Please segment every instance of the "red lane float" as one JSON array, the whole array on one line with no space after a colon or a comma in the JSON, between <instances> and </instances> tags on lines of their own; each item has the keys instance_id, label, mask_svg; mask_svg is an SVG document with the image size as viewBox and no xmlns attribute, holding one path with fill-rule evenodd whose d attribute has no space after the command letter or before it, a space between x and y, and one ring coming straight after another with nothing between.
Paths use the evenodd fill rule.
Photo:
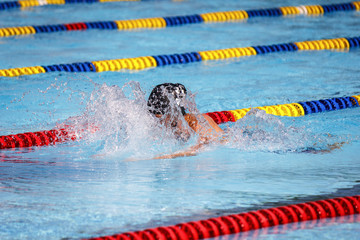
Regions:
<instances>
[{"instance_id":1,"label":"red lane float","mask_svg":"<svg viewBox=\"0 0 360 240\"><path fill-rule=\"evenodd\" d=\"M87 25L86 24L81 22L82 23L76 23L64 24L64 25L67 29L68 31L81 30L85 30L87 29Z\"/></svg>"},{"instance_id":2,"label":"red lane float","mask_svg":"<svg viewBox=\"0 0 360 240\"><path fill-rule=\"evenodd\" d=\"M360 195L355 196L341 197L332 199L322 200L265 209L250 212L212 218L206 220L194 221L186 223L182 223L171 226L160 227L133 232L128 232L114 235L91 238L88 240L193 240L211 238L224 235L232 234L290 223L327 218L331 218L360 213Z\"/></svg>"},{"instance_id":3,"label":"red lane float","mask_svg":"<svg viewBox=\"0 0 360 240\"><path fill-rule=\"evenodd\" d=\"M72 140L73 141L77 139L76 134L65 129L54 129L52 130L32 132L29 132L12 135L0 136L0 149L15 148L28 147L37 146L52 145L56 143L59 143Z\"/></svg>"}]
</instances>

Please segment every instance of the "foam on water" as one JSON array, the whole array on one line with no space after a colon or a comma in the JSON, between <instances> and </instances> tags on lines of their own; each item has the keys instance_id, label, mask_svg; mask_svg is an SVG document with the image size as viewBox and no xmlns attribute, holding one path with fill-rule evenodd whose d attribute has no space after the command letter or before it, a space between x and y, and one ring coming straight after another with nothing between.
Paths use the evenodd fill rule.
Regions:
<instances>
[{"instance_id":1,"label":"foam on water","mask_svg":"<svg viewBox=\"0 0 360 240\"><path fill-rule=\"evenodd\" d=\"M306 121L301 121L297 118L281 117L268 114L265 111L257 109L252 109L241 119L240 119L232 126L227 129L227 137L229 138L228 147L235 148L250 152L259 151L282 153L287 153L291 152L298 153L326 153L339 148L345 143L349 143L357 138L353 136L334 135L326 132L318 126L306 124Z\"/></svg>"},{"instance_id":2,"label":"foam on water","mask_svg":"<svg viewBox=\"0 0 360 240\"><path fill-rule=\"evenodd\" d=\"M253 109L247 113L244 118L240 119L229 129L228 134L230 140L228 146L242 149L246 151L294 151L299 148L306 148L309 144L310 138L310 133L303 127L298 127L287 124L275 116L267 114L264 110Z\"/></svg>"}]
</instances>

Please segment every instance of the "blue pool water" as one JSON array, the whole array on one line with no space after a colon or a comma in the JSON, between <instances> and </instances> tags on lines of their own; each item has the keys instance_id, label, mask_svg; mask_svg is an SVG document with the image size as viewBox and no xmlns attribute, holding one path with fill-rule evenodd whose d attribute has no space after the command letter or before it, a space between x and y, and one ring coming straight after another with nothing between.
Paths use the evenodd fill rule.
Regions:
<instances>
[{"instance_id":1,"label":"blue pool water","mask_svg":"<svg viewBox=\"0 0 360 240\"><path fill-rule=\"evenodd\" d=\"M50 129L64 122L80 125L89 122L101 127L101 131L91 134L83 134L83 140L46 147L35 147L26 149L4 150L0 151L0 239L79 239L153 227L314 200L360 194L359 162L360 113L358 108L310 115L296 118L270 116L260 112L231 124L221 126L229 133L230 141L227 145L213 145L196 156L162 160L148 160L161 153L169 153L189 146L195 139L186 144L177 142L155 126L144 107L145 100L154 86L164 82L181 82L194 94L197 108L200 112L217 111L356 95L360 95L360 49L345 51L326 51L278 53L221 61L211 61L134 71L91 73L51 73L11 78L0 78L0 135ZM359 36L360 12L339 12L320 17L288 17L251 19L246 22L199 24L153 30L115 31L92 30L0 38L0 69L178 53L332 38ZM240 9L244 10L308 4L326 4L348 2L339 0L314 1L209 1L193 0L176 2L156 1L50 6L36 7L25 10L1 11L0 16L0 27L54 24L87 21L99 21L172 16ZM358 239L360 225L358 215L345 218L295 224L224 237L229 239ZM301 150L314 146L320 148L340 142L346 142L341 148L328 153L305 153ZM252 135L244 135L241 130L252 128Z\"/></svg>"}]
</instances>

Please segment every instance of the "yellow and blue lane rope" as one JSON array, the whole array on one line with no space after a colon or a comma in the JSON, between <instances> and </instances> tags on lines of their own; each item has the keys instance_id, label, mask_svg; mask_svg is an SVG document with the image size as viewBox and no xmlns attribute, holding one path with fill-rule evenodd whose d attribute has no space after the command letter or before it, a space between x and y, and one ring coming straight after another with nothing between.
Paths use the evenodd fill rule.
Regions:
<instances>
[{"instance_id":1,"label":"yellow and blue lane rope","mask_svg":"<svg viewBox=\"0 0 360 240\"><path fill-rule=\"evenodd\" d=\"M19 0L17 1L11 1L1 2L0 5L0 10L6 10L16 8L22 8L39 6L48 5L61 5L68 4L83 3L87 3L116 2L137 2L142 0Z\"/></svg>"},{"instance_id":2,"label":"yellow and blue lane rope","mask_svg":"<svg viewBox=\"0 0 360 240\"><path fill-rule=\"evenodd\" d=\"M93 72L116 71L125 69L130 70L140 70L148 68L177 64L183 64L202 61L213 60L217 60L247 56L265 54L279 52L293 52L305 50L329 50L350 49L360 47L360 37L354 37L350 38L341 38L317 40L278 44L237 48L233 48L214 50L165 55L147 56L141 57L106 60L82 62L67 64L59 64L44 66L39 66L4 69L0 69L0 77L14 77L18 76L52 72Z\"/></svg>"},{"instance_id":3,"label":"yellow and blue lane rope","mask_svg":"<svg viewBox=\"0 0 360 240\"><path fill-rule=\"evenodd\" d=\"M253 10L240 10L197 14L182 16L148 18L128 20L107 21L87 22L83 22L62 24L33 26L25 26L0 28L0 37L8 37L8 36L55 32L62 31L87 30L91 29L124 30L142 28L159 28L206 22L222 22L240 20L257 17L272 17L292 15L319 15L339 11L360 11L360 1L356 1L354 2L324 5L292 6L267 9ZM10 6L26 5L25 2L33 1L34 3L39 2L51 2L54 4L78 2L103 1L111 1L109 0L22 0L17 2L8 2L0 3L0 10L11 8Z\"/></svg>"},{"instance_id":4,"label":"yellow and blue lane rope","mask_svg":"<svg viewBox=\"0 0 360 240\"><path fill-rule=\"evenodd\" d=\"M297 117L315 113L338 110L355 107L359 107L360 99L360 95L355 95L348 97L341 97L311 101L302 102L286 104L275 105L259 107L254 107L257 109L264 110L268 114L280 116ZM244 117L252 108L245 108L243 109L232 110L224 111L211 112L205 113L209 116L218 124L229 122L234 122Z\"/></svg>"}]
</instances>

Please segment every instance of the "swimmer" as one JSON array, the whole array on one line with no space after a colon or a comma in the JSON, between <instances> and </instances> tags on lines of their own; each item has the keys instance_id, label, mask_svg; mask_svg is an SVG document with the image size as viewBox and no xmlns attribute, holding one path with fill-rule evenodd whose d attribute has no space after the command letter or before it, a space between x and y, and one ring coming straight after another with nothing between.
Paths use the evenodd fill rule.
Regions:
<instances>
[{"instance_id":1,"label":"swimmer","mask_svg":"<svg viewBox=\"0 0 360 240\"><path fill-rule=\"evenodd\" d=\"M167 128L171 129L177 139L185 141L190 138L190 134L189 130L198 134L199 138L197 144L186 150L181 151L156 157L153 159L162 159L189 156L194 156L201 148L210 143L215 141L221 137L224 131L216 124L212 118L205 114L191 114L186 112L184 100L185 102L187 91L184 85L177 83L165 83L156 86L151 92L147 103L150 113L159 118L161 123ZM188 126L183 126L184 122Z\"/></svg>"}]
</instances>

